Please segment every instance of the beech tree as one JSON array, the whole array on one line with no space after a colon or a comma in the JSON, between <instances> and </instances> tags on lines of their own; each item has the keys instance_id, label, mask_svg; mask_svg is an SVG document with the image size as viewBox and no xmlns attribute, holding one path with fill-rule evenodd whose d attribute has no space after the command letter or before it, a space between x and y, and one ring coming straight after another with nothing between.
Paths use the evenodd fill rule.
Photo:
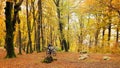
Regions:
<instances>
[{"instance_id":1,"label":"beech tree","mask_svg":"<svg viewBox=\"0 0 120 68\"><path fill-rule=\"evenodd\" d=\"M14 46L13 41L14 36L13 32L15 31L15 26L16 22L18 19L18 13L20 9L21 3L22 5L23 0L20 0L17 4L13 6L13 2L7 1L6 4L5 11L6 19L5 23L6 21L6 40L5 38L6 47L7 55L6 56L7 58L11 58L16 57L14 50ZM14 14L13 12L14 9Z\"/></svg>"}]
</instances>

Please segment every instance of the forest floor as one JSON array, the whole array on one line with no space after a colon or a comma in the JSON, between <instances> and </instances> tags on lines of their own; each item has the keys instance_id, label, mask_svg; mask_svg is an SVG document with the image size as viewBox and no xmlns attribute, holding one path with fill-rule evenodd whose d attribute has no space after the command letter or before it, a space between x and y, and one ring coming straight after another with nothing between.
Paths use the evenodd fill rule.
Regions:
<instances>
[{"instance_id":1,"label":"forest floor","mask_svg":"<svg viewBox=\"0 0 120 68\"><path fill-rule=\"evenodd\" d=\"M17 55L17 58L7 59L4 58L6 54L5 50L2 48L0 48L0 68L120 68L120 55L110 54L104 54L92 53L88 55L90 56L86 59L84 60L78 60L79 56L79 53L71 52L58 52L56 57L53 58L55 58L58 59L56 60L51 63L42 63L42 62L45 57L45 52L37 53L27 54L23 53L23 55ZM109 60L103 60L103 56L109 56L112 58ZM18 52L17 50L16 53Z\"/></svg>"}]
</instances>

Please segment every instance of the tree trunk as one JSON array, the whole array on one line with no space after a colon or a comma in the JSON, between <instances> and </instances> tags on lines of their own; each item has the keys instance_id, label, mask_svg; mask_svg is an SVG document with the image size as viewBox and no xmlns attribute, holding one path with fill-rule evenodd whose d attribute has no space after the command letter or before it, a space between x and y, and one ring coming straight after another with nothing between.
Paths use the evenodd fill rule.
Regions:
<instances>
[{"instance_id":1,"label":"tree trunk","mask_svg":"<svg viewBox=\"0 0 120 68\"><path fill-rule=\"evenodd\" d=\"M68 21L68 28L67 39L68 51L70 49L70 45L69 41L70 33L69 35L70 26L69 28L70 20L69 22L70 18L70 14L69 10L70 12L69 7L70 9L69 4L69 0L67 0L68 4L68 19L67 17Z\"/></svg>"},{"instance_id":2,"label":"tree trunk","mask_svg":"<svg viewBox=\"0 0 120 68\"><path fill-rule=\"evenodd\" d=\"M108 45L110 45L111 32L111 23L112 21L111 16L107 17L109 18L108 27ZM110 5L112 1L113 0L110 0ZM109 13L111 13L111 10L109 10Z\"/></svg>"},{"instance_id":3,"label":"tree trunk","mask_svg":"<svg viewBox=\"0 0 120 68\"><path fill-rule=\"evenodd\" d=\"M95 47L98 43L98 39L99 31L101 30L97 29L95 35Z\"/></svg>"},{"instance_id":4,"label":"tree trunk","mask_svg":"<svg viewBox=\"0 0 120 68\"><path fill-rule=\"evenodd\" d=\"M108 44L109 46L111 35L111 23L110 23L109 22L108 29ZM111 22L111 19L110 21Z\"/></svg>"},{"instance_id":5,"label":"tree trunk","mask_svg":"<svg viewBox=\"0 0 120 68\"><path fill-rule=\"evenodd\" d=\"M37 31L37 47L36 45L37 52L40 52L40 32L41 28L40 30L41 26L41 24L42 20L41 22L42 18L41 16L42 16L41 10L42 12L42 9L41 0L38 0L38 18Z\"/></svg>"},{"instance_id":6,"label":"tree trunk","mask_svg":"<svg viewBox=\"0 0 120 68\"><path fill-rule=\"evenodd\" d=\"M36 26L36 22L35 24L34 27L35 25L34 30L34 52L36 50L37 42L37 35Z\"/></svg>"},{"instance_id":7,"label":"tree trunk","mask_svg":"<svg viewBox=\"0 0 120 68\"><path fill-rule=\"evenodd\" d=\"M22 49L25 53L26 52L26 48L27 46L25 42L27 38L26 39L25 32L26 34L25 29L26 31L25 26L25 24L22 24L23 32L22 33L22 37L21 35L22 39L21 42L22 40Z\"/></svg>"},{"instance_id":8,"label":"tree trunk","mask_svg":"<svg viewBox=\"0 0 120 68\"><path fill-rule=\"evenodd\" d=\"M30 22L28 12L28 0L26 0L26 9L27 19L27 23L28 35L28 40L27 51L26 53L30 53L28 52L32 53L33 52L32 49L32 44L31 37L31 33L30 35L31 31L29 30L31 30L30 26ZM28 50L29 48L28 47L30 47L30 50Z\"/></svg>"},{"instance_id":9,"label":"tree trunk","mask_svg":"<svg viewBox=\"0 0 120 68\"><path fill-rule=\"evenodd\" d=\"M11 2L6 2L5 13L6 19L5 23L6 21L6 40L5 38L6 45L6 49L7 53L6 58L11 58L16 57L14 50L13 40L14 36L13 34L14 30L13 21L12 23L12 19L13 15L12 17L13 13L12 10L13 12L13 3Z\"/></svg>"},{"instance_id":10,"label":"tree trunk","mask_svg":"<svg viewBox=\"0 0 120 68\"><path fill-rule=\"evenodd\" d=\"M105 32L105 28L103 26L102 37L102 48L104 45L104 38Z\"/></svg>"},{"instance_id":11,"label":"tree trunk","mask_svg":"<svg viewBox=\"0 0 120 68\"><path fill-rule=\"evenodd\" d=\"M22 55L22 47L21 36L20 23L19 13L17 13L17 17L18 27L18 41L19 49L19 53L17 54ZM16 6L16 0L14 1L15 3ZM21 8L20 7L20 9L21 9Z\"/></svg>"},{"instance_id":12,"label":"tree trunk","mask_svg":"<svg viewBox=\"0 0 120 68\"><path fill-rule=\"evenodd\" d=\"M6 56L7 58L11 58L16 57L15 53L14 52L14 48L13 41L14 37L13 32L15 31L15 27L16 21L18 18L18 13L20 9L21 3L22 5L23 0L21 0L16 4L14 6L14 15L13 12L13 3L11 2L6 2L5 12L6 20L6 40L5 38L6 47L7 55ZM13 18L13 19L12 20L12 18Z\"/></svg>"},{"instance_id":13,"label":"tree trunk","mask_svg":"<svg viewBox=\"0 0 120 68\"><path fill-rule=\"evenodd\" d=\"M50 43L53 44L53 40L52 42L53 38L53 35L52 30L53 32L52 28L53 30L52 26L48 27L50 28Z\"/></svg>"},{"instance_id":14,"label":"tree trunk","mask_svg":"<svg viewBox=\"0 0 120 68\"><path fill-rule=\"evenodd\" d=\"M120 19L117 25L117 30L116 37L117 35L116 39L116 43L118 43L119 37L119 31L120 23ZM119 15L119 20L120 18L120 11L119 10L117 11Z\"/></svg>"},{"instance_id":15,"label":"tree trunk","mask_svg":"<svg viewBox=\"0 0 120 68\"><path fill-rule=\"evenodd\" d=\"M115 47L118 47L119 43L119 31L120 23L119 25L120 21L119 20L119 23L117 24L116 35L116 43Z\"/></svg>"},{"instance_id":16,"label":"tree trunk","mask_svg":"<svg viewBox=\"0 0 120 68\"><path fill-rule=\"evenodd\" d=\"M119 33L119 28L117 27L116 39L116 43L118 43Z\"/></svg>"},{"instance_id":17,"label":"tree trunk","mask_svg":"<svg viewBox=\"0 0 120 68\"><path fill-rule=\"evenodd\" d=\"M67 41L68 51L70 48L69 37L70 37L69 34L70 36L69 32L69 28L70 30L69 25L69 12L68 15L68 30L67 37Z\"/></svg>"},{"instance_id":18,"label":"tree trunk","mask_svg":"<svg viewBox=\"0 0 120 68\"><path fill-rule=\"evenodd\" d=\"M41 39L42 43L42 50L43 50L45 43L44 36L44 34L43 30L44 32L43 28L42 15L42 1L40 1L40 9L39 7L40 13L40 19L41 31L41 35L42 41Z\"/></svg>"},{"instance_id":19,"label":"tree trunk","mask_svg":"<svg viewBox=\"0 0 120 68\"><path fill-rule=\"evenodd\" d=\"M35 9L34 4L35 6L34 2L35 4L35 0L31 0L31 2L33 10L33 21L34 33L34 52L36 49L37 44L36 46L37 43L37 37L36 24L36 20L35 13Z\"/></svg>"},{"instance_id":20,"label":"tree trunk","mask_svg":"<svg viewBox=\"0 0 120 68\"><path fill-rule=\"evenodd\" d=\"M82 50L81 48L83 41L83 30L84 24L81 22L83 22L82 19L83 19L81 15L81 21L79 18L79 23L80 31L78 37L79 44L78 48L78 52Z\"/></svg>"},{"instance_id":21,"label":"tree trunk","mask_svg":"<svg viewBox=\"0 0 120 68\"><path fill-rule=\"evenodd\" d=\"M22 52L22 45L21 42L22 44L21 39L21 33L20 28L20 24L18 24L18 28L19 38L19 53L21 56Z\"/></svg>"},{"instance_id":22,"label":"tree trunk","mask_svg":"<svg viewBox=\"0 0 120 68\"><path fill-rule=\"evenodd\" d=\"M57 10L57 14L59 26L60 33L60 37L61 49L64 50L65 48L66 53L68 51L68 47L67 42L64 36L63 31L63 24L61 20L61 16L60 5L60 0L55 1L57 0L53 0L56 6Z\"/></svg>"},{"instance_id":23,"label":"tree trunk","mask_svg":"<svg viewBox=\"0 0 120 68\"><path fill-rule=\"evenodd\" d=\"M66 42L65 37L62 41L63 48L65 49L65 52L68 52L67 40Z\"/></svg>"}]
</instances>

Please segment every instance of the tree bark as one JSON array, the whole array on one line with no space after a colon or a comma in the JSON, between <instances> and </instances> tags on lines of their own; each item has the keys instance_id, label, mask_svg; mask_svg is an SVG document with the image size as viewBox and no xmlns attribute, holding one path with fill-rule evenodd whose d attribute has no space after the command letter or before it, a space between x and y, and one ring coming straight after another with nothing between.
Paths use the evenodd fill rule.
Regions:
<instances>
[{"instance_id":1,"label":"tree bark","mask_svg":"<svg viewBox=\"0 0 120 68\"><path fill-rule=\"evenodd\" d=\"M31 34L30 22L29 18L28 5L28 0L26 0L26 9L27 19L27 23L28 35L28 43L26 53L30 53L28 52L32 53L33 52L32 49L32 45L31 36L30 32ZM30 48L30 49L29 50L29 48Z\"/></svg>"},{"instance_id":2,"label":"tree bark","mask_svg":"<svg viewBox=\"0 0 120 68\"><path fill-rule=\"evenodd\" d=\"M103 26L102 37L102 48L104 45L104 38L105 32L105 28Z\"/></svg>"},{"instance_id":3,"label":"tree bark","mask_svg":"<svg viewBox=\"0 0 120 68\"><path fill-rule=\"evenodd\" d=\"M42 16L42 0L40 3L40 9L39 7L40 13L40 19L41 31L41 38L42 40L41 39L42 43L42 51L43 49L45 44L44 33L43 27Z\"/></svg>"},{"instance_id":4,"label":"tree bark","mask_svg":"<svg viewBox=\"0 0 120 68\"><path fill-rule=\"evenodd\" d=\"M41 22L42 18L41 16L43 15L41 15L42 13L41 14L42 10L41 0L38 0L38 18L37 31L37 47L36 45L37 52L40 52L40 32L41 28L40 30L41 26L41 24L42 20Z\"/></svg>"},{"instance_id":5,"label":"tree bark","mask_svg":"<svg viewBox=\"0 0 120 68\"><path fill-rule=\"evenodd\" d=\"M14 15L13 12L13 3L12 2L8 2L7 0L5 9L6 21L6 40L5 38L6 47L7 55L6 56L7 58L11 58L16 57L16 56L14 52L14 46L13 42L14 36L13 32L15 31L15 27L16 21L18 18L18 13L21 8L20 7L23 1L24 0L20 0L17 4L14 5Z\"/></svg>"},{"instance_id":6,"label":"tree bark","mask_svg":"<svg viewBox=\"0 0 120 68\"><path fill-rule=\"evenodd\" d=\"M14 50L13 37L14 39L13 31L14 33L14 28L12 20L13 15L12 17L13 13L12 10L13 12L13 3L11 2L6 2L5 13L6 19L5 23L6 21L6 40L5 38L6 45L6 49L7 53L6 58L12 58L16 57Z\"/></svg>"},{"instance_id":7,"label":"tree bark","mask_svg":"<svg viewBox=\"0 0 120 68\"><path fill-rule=\"evenodd\" d=\"M68 51L68 47L67 42L64 36L63 31L63 23L61 21L61 17L60 4L60 0L53 0L56 6L57 10L57 14L59 26L60 34L60 39L61 49L66 51L67 53Z\"/></svg>"},{"instance_id":8,"label":"tree bark","mask_svg":"<svg viewBox=\"0 0 120 68\"><path fill-rule=\"evenodd\" d=\"M21 39L21 33L20 28L20 24L18 24L18 28L19 38L19 53L21 56L22 52L22 45L21 42L22 44Z\"/></svg>"},{"instance_id":9,"label":"tree bark","mask_svg":"<svg viewBox=\"0 0 120 68\"><path fill-rule=\"evenodd\" d=\"M96 31L95 36L95 47L98 43L98 40L99 30L100 32L99 27Z\"/></svg>"},{"instance_id":10,"label":"tree bark","mask_svg":"<svg viewBox=\"0 0 120 68\"><path fill-rule=\"evenodd\" d=\"M68 51L70 48L69 37L70 37L69 34L70 36L69 32L70 28L69 27L69 20L70 16L68 12L68 31L67 35L68 33L67 37L67 41Z\"/></svg>"},{"instance_id":11,"label":"tree bark","mask_svg":"<svg viewBox=\"0 0 120 68\"><path fill-rule=\"evenodd\" d=\"M35 4L35 0L31 0L32 4L31 2L32 5L33 13L32 12L33 16L33 21L34 33L34 52L36 50L37 42L37 32L36 29L37 31L36 26L36 20L35 13L35 9L34 4L35 6L34 2Z\"/></svg>"},{"instance_id":12,"label":"tree bark","mask_svg":"<svg viewBox=\"0 0 120 68\"><path fill-rule=\"evenodd\" d=\"M120 19L117 25L117 29L116 38L116 43L118 43L119 37L119 31L120 23ZM117 11L119 15L119 20L120 18L120 11L119 10Z\"/></svg>"},{"instance_id":13,"label":"tree bark","mask_svg":"<svg viewBox=\"0 0 120 68\"><path fill-rule=\"evenodd\" d=\"M109 23L108 28L109 32L108 30L108 41L110 41L111 33L111 23Z\"/></svg>"},{"instance_id":14,"label":"tree bark","mask_svg":"<svg viewBox=\"0 0 120 68\"><path fill-rule=\"evenodd\" d=\"M19 12L15 13L17 15L16 18L18 20L16 20L18 24L18 40L19 52L18 54L21 55L22 53L22 46L21 37L20 24ZM18 8L20 10L22 8L18 7L14 7L17 9ZM15 5L17 5L16 2L16 0L14 1L15 3ZM16 11L15 9L14 11Z\"/></svg>"},{"instance_id":15,"label":"tree bark","mask_svg":"<svg viewBox=\"0 0 120 68\"><path fill-rule=\"evenodd\" d=\"M69 0L67 0L68 4L68 19L67 17L68 21L68 30L67 37L67 41L68 51L70 48L69 38L70 36L69 31L70 29L69 24L70 20L69 22L70 18L70 15L69 10L70 12L69 7Z\"/></svg>"}]
</instances>

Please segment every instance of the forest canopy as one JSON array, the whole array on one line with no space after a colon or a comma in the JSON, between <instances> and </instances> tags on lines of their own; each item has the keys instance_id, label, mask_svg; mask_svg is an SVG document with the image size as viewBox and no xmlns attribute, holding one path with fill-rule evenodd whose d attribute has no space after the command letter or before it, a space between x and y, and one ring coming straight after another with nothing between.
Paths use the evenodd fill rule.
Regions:
<instances>
[{"instance_id":1,"label":"forest canopy","mask_svg":"<svg viewBox=\"0 0 120 68\"><path fill-rule=\"evenodd\" d=\"M44 51L44 48L50 43L56 47L58 51L64 51L69 52L67 51L72 51L76 52L86 50L84 51L95 52L100 52L107 53L105 52L115 53L120 52L120 37L119 39L120 33L120 0L0 0L0 45L1 47L6 46L7 46L7 48L9 53L9 49L13 49L14 52L14 48L8 48L8 47L12 47L12 46L10 46L10 41L6 41L10 38L7 36L10 36L12 40L11 41L14 47L15 47L19 48L19 52L21 55L21 50L23 50L27 53L31 53L35 51L40 52L40 51ZM11 5L9 6L6 5Z\"/></svg>"}]
</instances>

